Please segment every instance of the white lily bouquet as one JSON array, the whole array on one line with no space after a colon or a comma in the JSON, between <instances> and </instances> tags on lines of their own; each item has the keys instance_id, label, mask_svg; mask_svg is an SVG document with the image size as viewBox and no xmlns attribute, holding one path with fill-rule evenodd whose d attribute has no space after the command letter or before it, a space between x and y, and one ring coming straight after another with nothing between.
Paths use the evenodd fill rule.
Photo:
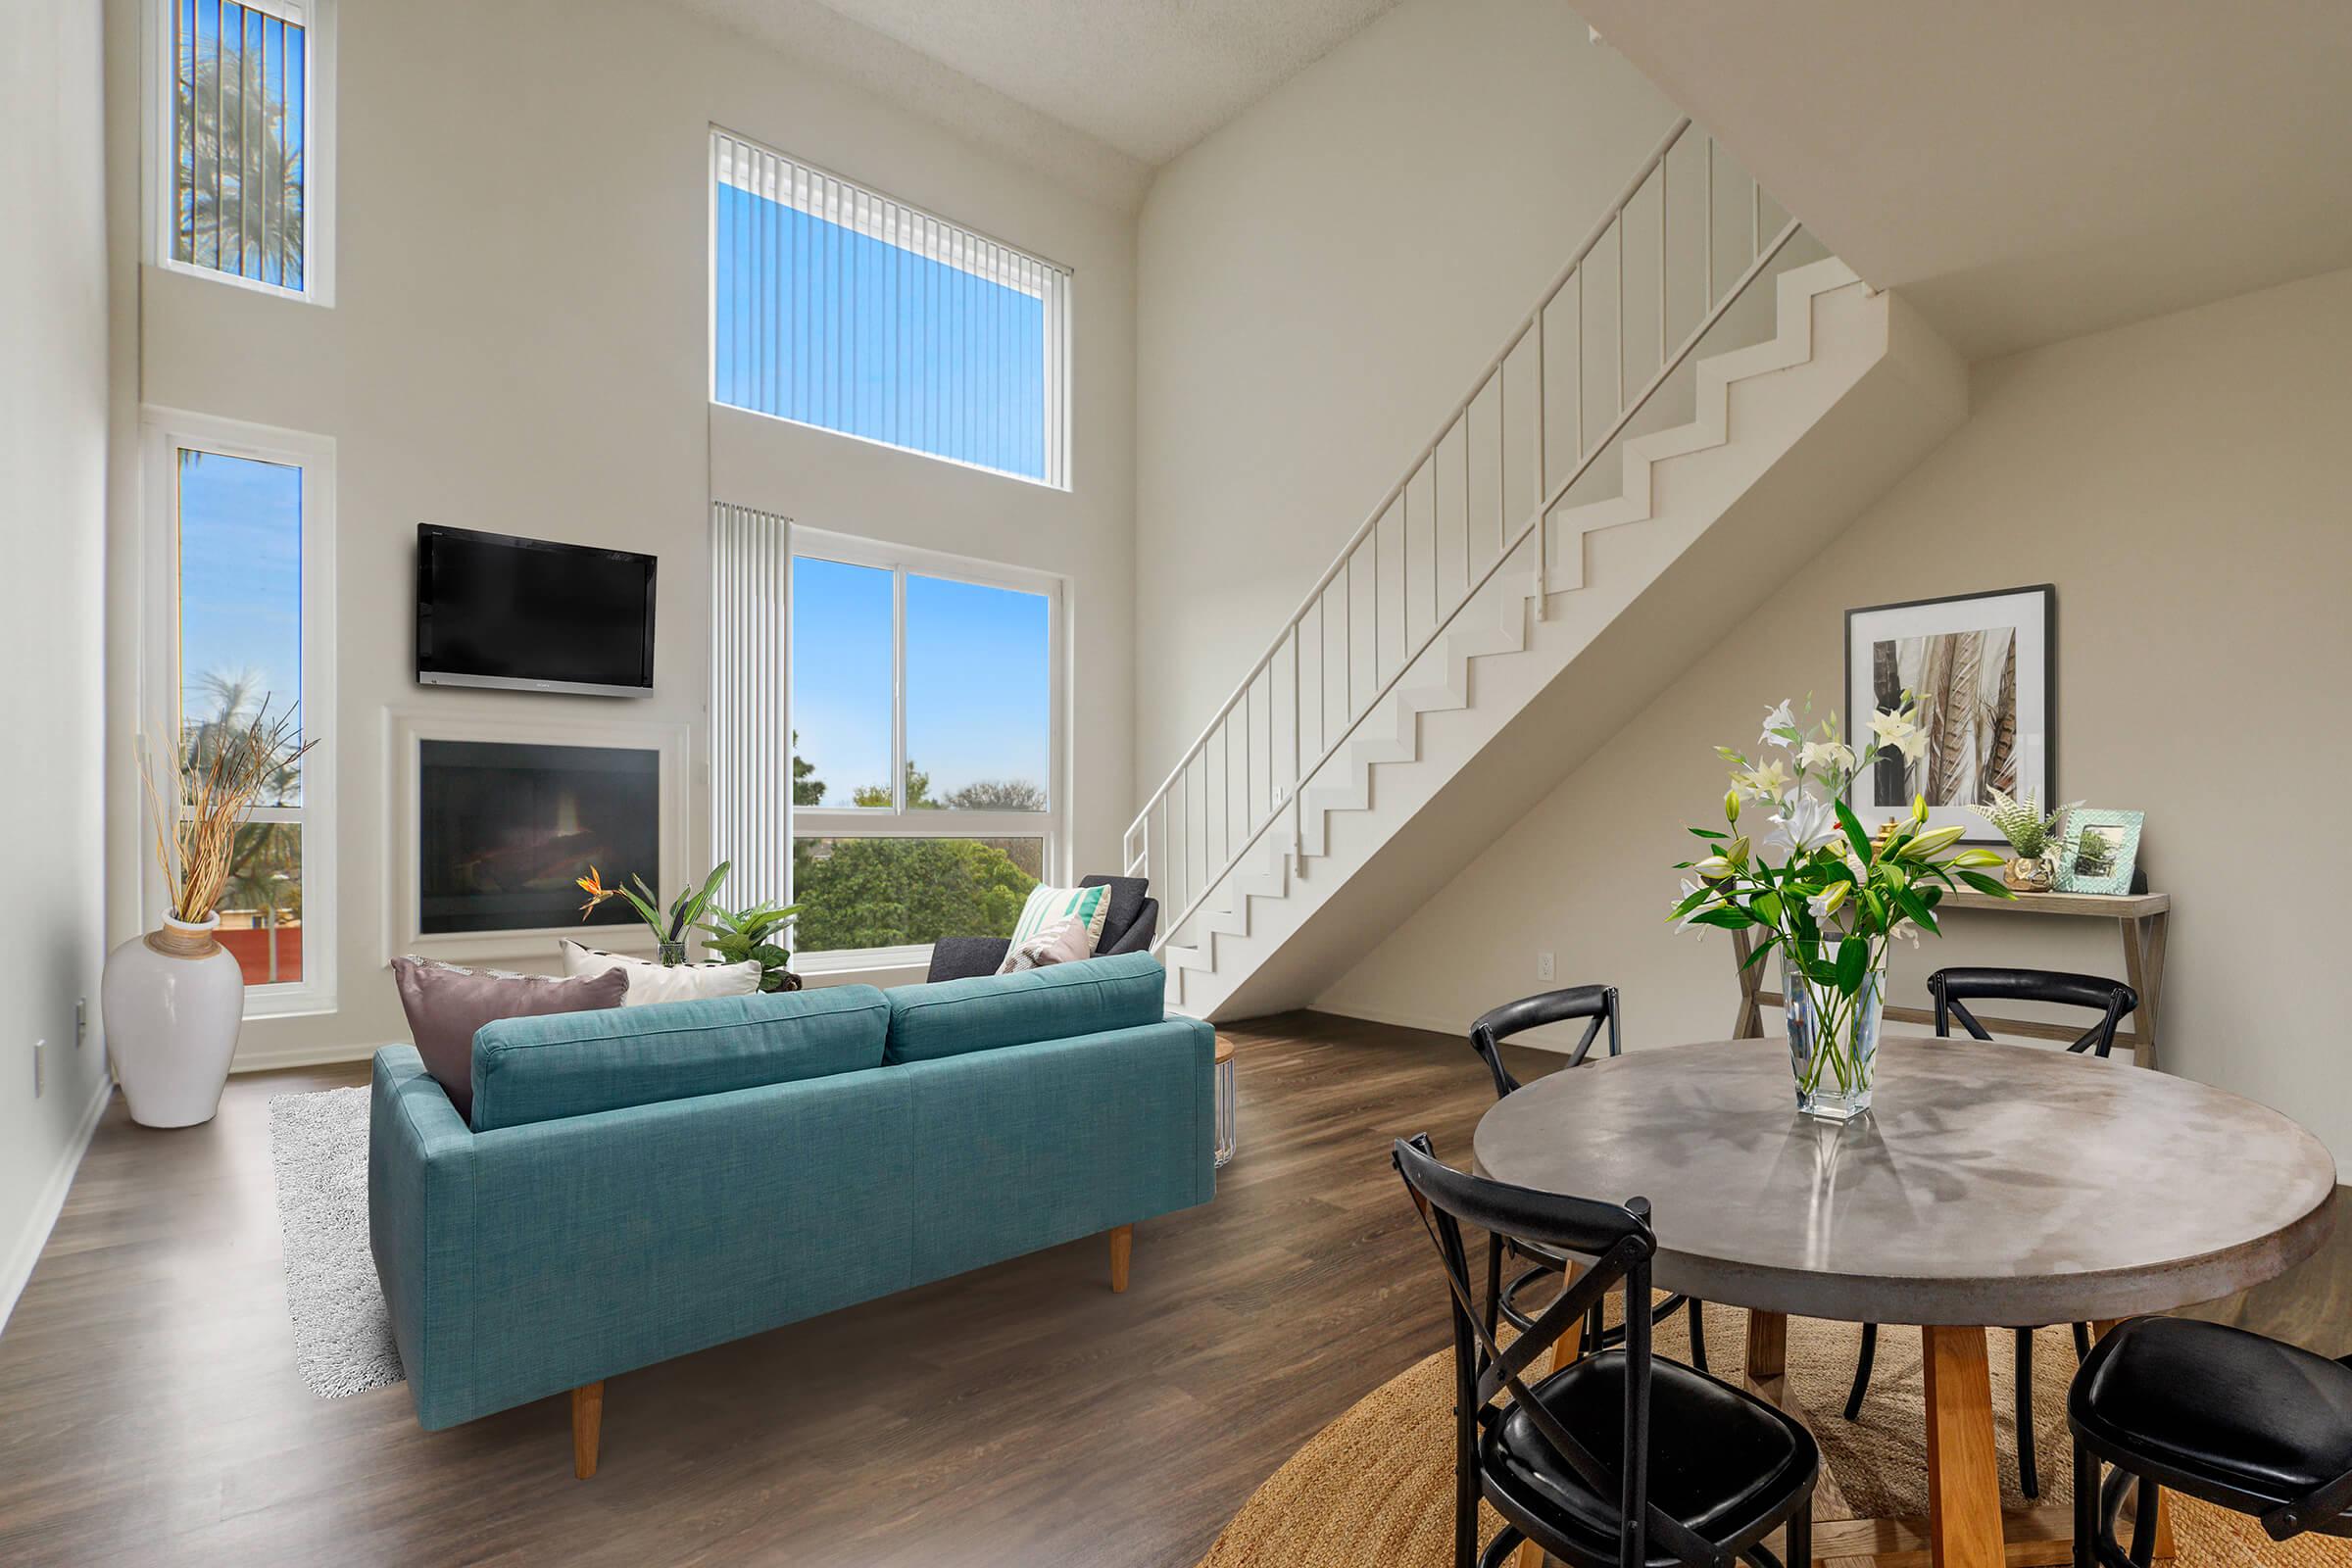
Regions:
<instances>
[{"instance_id":1,"label":"white lily bouquet","mask_svg":"<svg viewBox=\"0 0 2352 1568\"><path fill-rule=\"evenodd\" d=\"M1670 917L1681 925L1763 932L1747 963L1779 951L1798 1107L1807 1113L1842 1121L1870 1108L1888 943L1938 930L1935 911L1945 891L1965 885L1999 898L2012 894L1982 870L2001 864L2001 856L1984 849L1954 850L1964 828L1926 829L1928 803L1917 796L1909 812L1868 832L1845 800L1854 780L1890 748L1916 762L1927 747L1907 692L1900 708L1873 715L1870 741L1858 755L1840 736L1836 712L1802 727L1786 700L1764 716L1758 760L1719 747L1733 773L1724 804L1726 829L1690 828L1712 852L1676 868L1689 872ZM1742 815L1769 811L1770 830L1759 845L1739 829Z\"/></svg>"}]
</instances>

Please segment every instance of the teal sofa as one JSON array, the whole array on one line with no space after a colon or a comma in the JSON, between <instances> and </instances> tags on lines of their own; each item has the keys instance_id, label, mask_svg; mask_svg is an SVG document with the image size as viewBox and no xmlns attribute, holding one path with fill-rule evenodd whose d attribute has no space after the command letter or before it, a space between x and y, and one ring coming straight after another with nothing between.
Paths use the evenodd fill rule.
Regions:
<instances>
[{"instance_id":1,"label":"teal sofa","mask_svg":"<svg viewBox=\"0 0 2352 1568\"><path fill-rule=\"evenodd\" d=\"M605 1378L1094 1233L1111 1233L1112 1288L1123 1290L1131 1226L1213 1196L1212 1029L1164 1012L1164 972L1147 954L886 992L860 986L501 1020L474 1037L470 1126L408 1045L374 1054L368 1165L370 1246L418 1419L430 1431L570 1390L577 1474L593 1474Z\"/></svg>"}]
</instances>

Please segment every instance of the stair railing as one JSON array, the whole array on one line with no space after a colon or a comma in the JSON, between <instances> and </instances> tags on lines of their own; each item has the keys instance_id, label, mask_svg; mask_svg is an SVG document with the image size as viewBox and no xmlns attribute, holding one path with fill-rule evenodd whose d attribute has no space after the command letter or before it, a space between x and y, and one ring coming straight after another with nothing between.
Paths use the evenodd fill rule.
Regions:
<instances>
[{"instance_id":1,"label":"stair railing","mask_svg":"<svg viewBox=\"0 0 2352 1568\"><path fill-rule=\"evenodd\" d=\"M1166 946L1287 809L1302 833L1304 789L1622 433L1799 229L1793 217L1764 232L1765 192L1731 165L1746 236L1717 233L1719 146L1702 131L1703 186L1695 259L1684 257L1702 293L1694 326L1670 346L1676 227L1667 185L1671 158L1692 125L1685 117L1667 132L1601 215L1550 286L1350 538L1133 820L1122 842L1128 874L1152 876L1163 906L1179 911L1157 929L1153 950ZM1532 356L1532 505L1480 564L1472 456L1473 416L1493 394L1492 438L1494 498L1487 510L1499 521L1508 517L1512 445L1506 388L1515 355ZM1656 370L1627 396L1626 235L1633 208L1655 186L1655 323ZM1437 496L1438 470L1456 433L1460 435L1461 587L1452 589L1439 558L1445 508ZM1549 384L1551 308L1573 290L1575 320L1570 410L1554 411ZM1589 331L1586 275L1602 245L1611 244L1613 288L1599 300L1606 334ZM1588 350L1598 336L1613 347L1606 398L1592 395ZM1426 616L1413 600L1416 511L1427 532ZM1574 458L1553 469L1554 413L1570 420ZM1717 287L1719 239L1746 259ZM1384 548L1382 524L1394 516L1395 549ZM1534 569L1540 587L1545 567L1540 549ZM1413 503L1425 473L1429 500Z\"/></svg>"}]
</instances>

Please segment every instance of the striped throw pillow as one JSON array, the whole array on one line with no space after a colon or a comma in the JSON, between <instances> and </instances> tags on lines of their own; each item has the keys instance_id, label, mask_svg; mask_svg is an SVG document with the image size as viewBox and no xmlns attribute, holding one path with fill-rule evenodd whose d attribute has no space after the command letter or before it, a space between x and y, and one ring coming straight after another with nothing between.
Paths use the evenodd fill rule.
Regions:
<instances>
[{"instance_id":1,"label":"striped throw pillow","mask_svg":"<svg viewBox=\"0 0 2352 1568\"><path fill-rule=\"evenodd\" d=\"M1031 892L1012 934L1005 960L999 973L1011 972L1014 958L1024 944L1048 924L1061 920L1071 920L1085 929L1085 956L1090 956L1099 944L1106 920L1110 889L1104 886L1076 889L1040 886Z\"/></svg>"}]
</instances>

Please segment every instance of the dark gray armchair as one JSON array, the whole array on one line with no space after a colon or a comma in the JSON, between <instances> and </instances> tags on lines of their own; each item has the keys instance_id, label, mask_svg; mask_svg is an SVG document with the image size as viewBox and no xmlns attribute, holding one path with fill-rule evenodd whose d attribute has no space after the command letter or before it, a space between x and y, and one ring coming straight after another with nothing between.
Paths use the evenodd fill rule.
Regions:
<instances>
[{"instance_id":1,"label":"dark gray armchair","mask_svg":"<svg viewBox=\"0 0 2352 1568\"><path fill-rule=\"evenodd\" d=\"M1097 956L1148 951L1156 929L1159 902L1148 896L1148 878L1091 875L1081 879L1079 887L1109 886L1111 893ZM926 981L935 982L997 973L1010 945L1005 937L949 937L935 941Z\"/></svg>"}]
</instances>

